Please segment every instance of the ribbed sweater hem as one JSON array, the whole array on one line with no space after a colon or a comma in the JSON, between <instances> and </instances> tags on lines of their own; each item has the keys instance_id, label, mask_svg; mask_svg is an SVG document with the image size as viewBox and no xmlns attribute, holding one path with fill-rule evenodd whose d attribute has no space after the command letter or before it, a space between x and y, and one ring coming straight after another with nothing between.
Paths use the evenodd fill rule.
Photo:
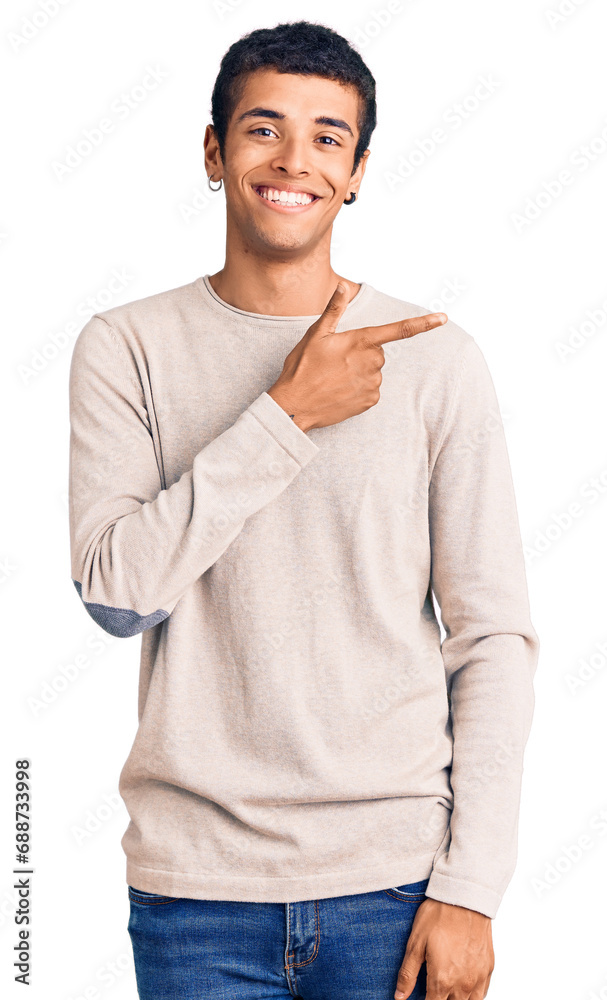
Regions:
<instances>
[{"instance_id":1,"label":"ribbed sweater hem","mask_svg":"<svg viewBox=\"0 0 607 1000\"><path fill-rule=\"evenodd\" d=\"M267 875L245 876L232 874L174 871L144 867L127 858L126 873L127 884L134 888L162 895L198 899L252 902L292 902L370 892L403 885L430 877L436 851L431 851L408 860L401 857L379 865L362 869L346 869L328 874L272 876Z\"/></svg>"}]
</instances>

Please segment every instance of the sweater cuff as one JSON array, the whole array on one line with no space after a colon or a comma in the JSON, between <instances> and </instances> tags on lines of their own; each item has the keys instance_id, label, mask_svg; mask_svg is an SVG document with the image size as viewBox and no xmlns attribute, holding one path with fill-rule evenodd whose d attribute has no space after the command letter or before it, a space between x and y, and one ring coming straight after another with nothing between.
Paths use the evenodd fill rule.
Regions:
<instances>
[{"instance_id":1,"label":"sweater cuff","mask_svg":"<svg viewBox=\"0 0 607 1000\"><path fill-rule=\"evenodd\" d=\"M495 917L502 898L495 890L479 884L449 877L440 872L433 871L430 876L429 882L424 895L439 901L468 908L479 912L491 918Z\"/></svg>"},{"instance_id":2,"label":"sweater cuff","mask_svg":"<svg viewBox=\"0 0 607 1000\"><path fill-rule=\"evenodd\" d=\"M306 465L320 450L306 432L302 431L286 412L265 390L251 403L248 409L265 428L300 466Z\"/></svg>"}]
</instances>

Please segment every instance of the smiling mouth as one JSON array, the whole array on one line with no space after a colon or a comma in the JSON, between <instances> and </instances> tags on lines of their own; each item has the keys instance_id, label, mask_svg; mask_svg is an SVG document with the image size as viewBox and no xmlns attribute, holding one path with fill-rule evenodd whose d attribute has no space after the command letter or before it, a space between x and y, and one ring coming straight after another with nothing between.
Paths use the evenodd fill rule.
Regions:
<instances>
[{"instance_id":1,"label":"smiling mouth","mask_svg":"<svg viewBox=\"0 0 607 1000\"><path fill-rule=\"evenodd\" d=\"M265 185L252 187L258 197L269 207L280 212L293 213L299 213L308 209L317 202L320 198L314 195L305 193L297 193L281 191Z\"/></svg>"}]
</instances>

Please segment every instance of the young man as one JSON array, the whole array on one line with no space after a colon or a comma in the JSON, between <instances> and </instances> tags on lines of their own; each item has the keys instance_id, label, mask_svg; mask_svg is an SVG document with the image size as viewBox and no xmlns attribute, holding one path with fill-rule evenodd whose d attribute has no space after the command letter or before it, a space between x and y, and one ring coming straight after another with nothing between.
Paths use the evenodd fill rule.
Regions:
<instances>
[{"instance_id":1,"label":"young man","mask_svg":"<svg viewBox=\"0 0 607 1000\"><path fill-rule=\"evenodd\" d=\"M375 81L357 52L340 35L320 25L299 21L253 32L230 47L221 64L205 139L206 171L226 191L227 237L224 267L183 286L98 313L85 325L75 344L70 375L70 520L73 582L89 614L112 636L142 635L138 731L118 784L131 818L123 838L137 981L140 997L414 998L482 1000L494 965L490 925L515 868L523 752L530 729L539 641L530 619L522 546L504 433L492 379L476 341L446 317L336 274L329 263L332 222L359 194L375 120ZM446 634L443 645L431 593L435 592Z\"/></svg>"}]
</instances>

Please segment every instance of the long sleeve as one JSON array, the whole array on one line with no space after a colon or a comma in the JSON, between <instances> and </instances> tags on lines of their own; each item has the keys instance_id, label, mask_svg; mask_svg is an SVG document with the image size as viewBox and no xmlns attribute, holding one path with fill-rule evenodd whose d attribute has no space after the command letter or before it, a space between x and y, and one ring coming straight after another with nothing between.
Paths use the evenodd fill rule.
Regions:
<instances>
[{"instance_id":1,"label":"long sleeve","mask_svg":"<svg viewBox=\"0 0 607 1000\"><path fill-rule=\"evenodd\" d=\"M94 315L80 332L72 354L69 383L70 437L69 476L69 512L72 580L88 613L107 633L122 637L135 635L168 618L187 588L215 563L242 530L247 518L282 492L320 449L266 392L261 393L227 429L198 452L190 469L168 488L162 488L158 450L136 365L120 336L104 318Z\"/></svg>"},{"instance_id":2,"label":"long sleeve","mask_svg":"<svg viewBox=\"0 0 607 1000\"><path fill-rule=\"evenodd\" d=\"M484 356L471 336L463 347L460 370L431 473L429 496L429 521L431 548L431 584L439 605L446 635L441 647L446 677L453 742L453 756L450 776L453 799L448 850L436 859L426 892L431 898L477 910L493 918L516 866L518 847L518 823L524 748L529 734L534 708L533 678L539 654L539 640L531 622L523 550L507 446L495 390Z\"/></svg>"}]
</instances>

